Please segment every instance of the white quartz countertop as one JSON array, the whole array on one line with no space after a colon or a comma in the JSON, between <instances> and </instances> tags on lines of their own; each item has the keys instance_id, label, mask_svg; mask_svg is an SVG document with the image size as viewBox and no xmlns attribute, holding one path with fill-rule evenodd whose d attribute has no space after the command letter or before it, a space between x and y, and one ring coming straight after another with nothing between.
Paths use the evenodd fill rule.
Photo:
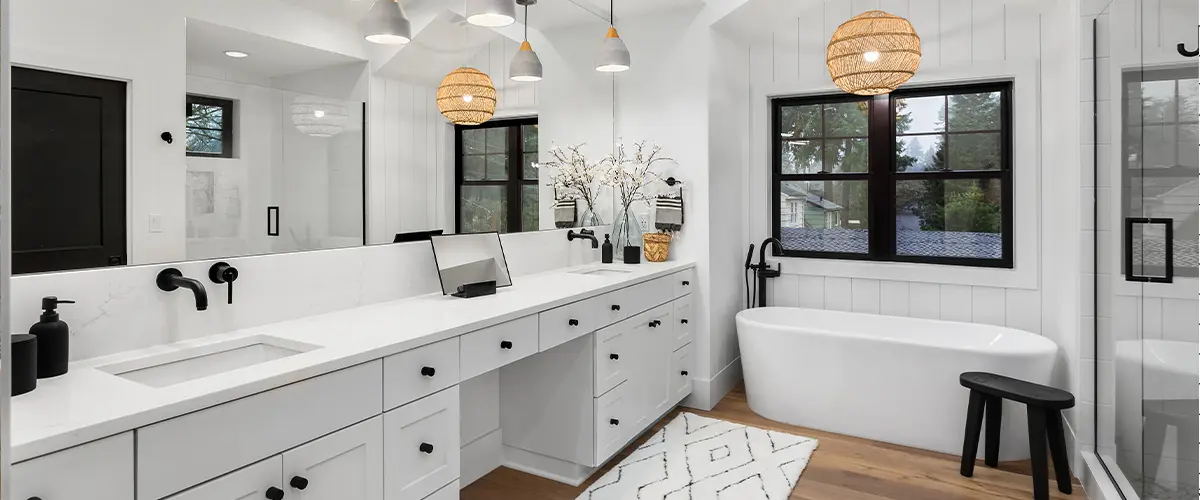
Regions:
<instances>
[{"instance_id":1,"label":"white quartz countertop","mask_svg":"<svg viewBox=\"0 0 1200 500\"><path fill-rule=\"evenodd\" d=\"M516 277L513 286L499 289L496 295L467 299L431 294L356 308L72 363L68 374L59 377L39 380L37 390L12 399L12 459L16 462L44 455L212 406L477 330L693 267L691 260L633 265L588 265L581 268L609 267L630 273L594 275L571 273L576 267ZM253 335L264 335L320 346L308 352L162 388L149 387L102 371L96 367Z\"/></svg>"}]
</instances>

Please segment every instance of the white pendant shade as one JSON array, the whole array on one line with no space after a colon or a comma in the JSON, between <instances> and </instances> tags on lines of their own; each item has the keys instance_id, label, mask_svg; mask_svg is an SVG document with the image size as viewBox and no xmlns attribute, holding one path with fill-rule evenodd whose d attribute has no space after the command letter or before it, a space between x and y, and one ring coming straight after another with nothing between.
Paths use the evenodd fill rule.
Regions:
<instances>
[{"instance_id":1,"label":"white pendant shade","mask_svg":"<svg viewBox=\"0 0 1200 500\"><path fill-rule=\"evenodd\" d=\"M316 137L331 137L339 134L345 129L349 118L348 111L344 103L337 100L305 95L296 97L293 101L290 109L294 126L304 134Z\"/></svg>"},{"instance_id":2,"label":"white pendant shade","mask_svg":"<svg viewBox=\"0 0 1200 500\"><path fill-rule=\"evenodd\" d=\"M515 0L467 0L466 18L469 23L474 25L486 27L499 27L511 25L516 21Z\"/></svg>"},{"instance_id":3,"label":"white pendant shade","mask_svg":"<svg viewBox=\"0 0 1200 500\"><path fill-rule=\"evenodd\" d=\"M521 45L512 62L510 68L510 79L514 81L523 82L534 82L542 80L542 64L539 58L528 41L524 41Z\"/></svg>"},{"instance_id":4,"label":"white pendant shade","mask_svg":"<svg viewBox=\"0 0 1200 500\"><path fill-rule=\"evenodd\" d=\"M406 44L411 41L411 24L399 3L394 0L377 0L370 10L363 24L366 40L374 43L390 45Z\"/></svg>"},{"instance_id":5,"label":"white pendant shade","mask_svg":"<svg viewBox=\"0 0 1200 500\"><path fill-rule=\"evenodd\" d=\"M603 43L597 55L596 62L596 70L602 72L619 72L629 70L631 61L630 53L625 44L620 38L614 26L610 27Z\"/></svg>"}]
</instances>

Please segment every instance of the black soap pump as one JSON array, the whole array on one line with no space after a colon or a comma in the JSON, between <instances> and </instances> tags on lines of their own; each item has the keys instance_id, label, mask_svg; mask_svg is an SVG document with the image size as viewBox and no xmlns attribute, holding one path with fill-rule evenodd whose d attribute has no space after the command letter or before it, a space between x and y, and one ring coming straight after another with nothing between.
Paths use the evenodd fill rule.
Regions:
<instances>
[{"instance_id":1,"label":"black soap pump","mask_svg":"<svg viewBox=\"0 0 1200 500\"><path fill-rule=\"evenodd\" d=\"M602 263L609 264L613 263L614 255L613 256L614 250L613 244L609 241L610 235L605 233L605 240L602 245Z\"/></svg>"},{"instance_id":2,"label":"black soap pump","mask_svg":"<svg viewBox=\"0 0 1200 500\"><path fill-rule=\"evenodd\" d=\"M56 310L58 304L75 303L70 300L60 300L55 296L47 296L42 299L42 313L39 321L30 328L29 333L37 337L37 378L44 378L55 377L67 373L69 356L69 328L66 322L61 321Z\"/></svg>"}]
</instances>

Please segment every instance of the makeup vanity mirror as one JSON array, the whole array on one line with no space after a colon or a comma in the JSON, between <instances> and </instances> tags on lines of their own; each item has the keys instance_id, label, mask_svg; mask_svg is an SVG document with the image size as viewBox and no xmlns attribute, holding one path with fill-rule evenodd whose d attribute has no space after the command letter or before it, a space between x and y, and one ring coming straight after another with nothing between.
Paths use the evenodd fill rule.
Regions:
<instances>
[{"instance_id":1,"label":"makeup vanity mirror","mask_svg":"<svg viewBox=\"0 0 1200 500\"><path fill-rule=\"evenodd\" d=\"M398 234L441 230L445 233L554 229L555 190L547 184L550 172L533 166L547 160L550 147L583 144L590 160L598 161L612 150L614 111L612 74L594 71L594 44L581 44L565 34L586 30L603 33L608 25L603 13L568 0L532 1L515 25L496 28L473 26L462 17L464 1L401 0L411 27L411 42L398 45L370 43L364 35L373 2L365 0L216 0L201 2L124 1L118 10L80 0L12 0L12 161L14 273L21 274L235 257L392 243ZM480 125L456 125L439 112L438 87L447 75L464 66L490 76L497 98L494 116ZM543 67L540 82L513 73L513 61L523 40L529 40ZM611 196L600 196L600 222L612 223ZM124 11L143 12L145 19L129 18Z\"/></svg>"},{"instance_id":2,"label":"makeup vanity mirror","mask_svg":"<svg viewBox=\"0 0 1200 500\"><path fill-rule=\"evenodd\" d=\"M512 285L504 251L498 233L477 233L432 237L432 243L442 288L445 295L464 291L459 287L490 282L495 282L488 287L506 287Z\"/></svg>"}]
</instances>

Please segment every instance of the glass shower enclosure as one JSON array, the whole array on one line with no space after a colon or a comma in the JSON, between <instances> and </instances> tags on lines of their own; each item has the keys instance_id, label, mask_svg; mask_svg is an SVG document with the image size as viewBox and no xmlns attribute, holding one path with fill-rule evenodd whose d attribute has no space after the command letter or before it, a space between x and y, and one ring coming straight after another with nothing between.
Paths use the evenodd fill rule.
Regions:
<instances>
[{"instance_id":1,"label":"glass shower enclosure","mask_svg":"<svg viewBox=\"0 0 1200 500\"><path fill-rule=\"evenodd\" d=\"M1193 0L1114 0L1091 19L1091 48L1085 43L1084 59L1092 59L1092 189L1096 202L1089 230L1094 249L1090 282L1095 296L1084 295L1085 311L1094 311L1083 323L1092 329L1093 348L1083 354L1084 410L1093 412L1092 435L1079 438L1094 444L1105 470L1126 499L1196 499L1198 490L1198 360L1198 280L1197 251L1200 163L1198 159L1197 2Z\"/></svg>"}]
</instances>

